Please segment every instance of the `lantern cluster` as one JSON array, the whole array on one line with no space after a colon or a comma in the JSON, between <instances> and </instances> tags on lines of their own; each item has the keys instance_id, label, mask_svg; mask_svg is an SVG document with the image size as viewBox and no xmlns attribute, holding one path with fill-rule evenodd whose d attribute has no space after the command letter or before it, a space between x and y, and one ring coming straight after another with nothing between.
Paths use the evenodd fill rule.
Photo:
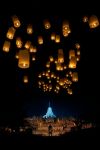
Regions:
<instances>
[{"instance_id":1,"label":"lantern cluster","mask_svg":"<svg viewBox=\"0 0 100 150\"><path fill-rule=\"evenodd\" d=\"M16 47L12 48L15 52L15 57L17 61L17 65L19 69L21 69L26 70L32 66L31 63L35 61L36 61L36 53L43 50L46 42L50 42L56 45L56 51L53 46L52 49L57 52L56 53L56 57L52 52L50 56L49 57L47 62L45 62L44 70L38 74L38 85L44 92L49 91L53 91L57 93L62 89L64 89L68 92L65 92L71 95L73 93L73 89L72 87L74 83L78 82L78 74L77 67L80 60L80 45L81 44L77 43L74 44L74 48L70 49L65 48L61 45L63 44L63 39L67 42L66 38L67 39L69 38L69 34L71 35L72 30L69 21L65 20L63 20L59 28L59 31L56 30L50 21L50 20L46 19L42 22L41 27L41 31L40 33L36 32L39 30L37 26L37 31L34 28L33 24L27 24L25 30L23 30L27 35L28 39L24 39L20 33L19 30L21 31L21 27L23 27L23 25L18 17L14 15L14 16L11 17L11 24L8 28L6 32L5 38L6 38L4 42L2 47L3 51L8 53L10 50L12 45L11 45L13 40L14 42L14 46ZM88 23L90 28L95 28L99 26L99 20L97 16L93 15L89 17L84 15L83 19L83 22ZM27 75L23 75L23 82L27 84L29 80ZM46 35L42 34L42 30L43 32L45 29ZM66 49L67 53L65 53L65 49ZM35 39L34 37L35 34Z\"/></svg>"},{"instance_id":2,"label":"lantern cluster","mask_svg":"<svg viewBox=\"0 0 100 150\"><path fill-rule=\"evenodd\" d=\"M68 53L69 59L70 60L66 62L65 59L66 56L64 54L63 49L58 49L57 59L52 56L50 56L48 61L46 62L45 69L43 72L39 73L38 78L38 84L39 88L41 88L44 92L48 91L47 92L55 91L53 92L60 93L58 92L62 89L65 89L66 93L71 94L69 95L73 94L73 90L72 87L73 83L79 82L78 81L78 72L76 71L77 67L77 62L78 64L79 59L76 58L80 58L80 44L78 43L75 44L75 49L73 50L69 50L69 55ZM54 68L55 65L55 70Z\"/></svg>"}]
</instances>

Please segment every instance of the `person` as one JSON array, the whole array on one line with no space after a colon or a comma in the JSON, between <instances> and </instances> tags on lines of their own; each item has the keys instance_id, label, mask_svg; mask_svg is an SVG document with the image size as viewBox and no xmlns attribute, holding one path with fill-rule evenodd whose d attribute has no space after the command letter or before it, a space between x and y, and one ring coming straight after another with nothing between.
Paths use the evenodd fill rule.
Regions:
<instances>
[{"instance_id":1,"label":"person","mask_svg":"<svg viewBox=\"0 0 100 150\"><path fill-rule=\"evenodd\" d=\"M49 136L52 136L52 131L53 131L51 123L48 127L48 132Z\"/></svg>"}]
</instances>

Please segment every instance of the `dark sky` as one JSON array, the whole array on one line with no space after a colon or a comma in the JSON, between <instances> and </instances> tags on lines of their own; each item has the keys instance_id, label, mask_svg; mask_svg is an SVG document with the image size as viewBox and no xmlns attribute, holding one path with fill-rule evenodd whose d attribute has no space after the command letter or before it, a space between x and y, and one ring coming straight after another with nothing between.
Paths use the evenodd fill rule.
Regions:
<instances>
[{"instance_id":1,"label":"dark sky","mask_svg":"<svg viewBox=\"0 0 100 150\"><path fill-rule=\"evenodd\" d=\"M0 87L0 124L14 124L12 123L18 124L25 116L34 115L45 115L48 105L49 100L53 108L54 112L57 116L65 116L71 115L80 116L84 118L93 119L98 120L99 112L99 80L100 76L99 72L99 68L100 61L99 63L100 55L99 57L100 43L100 26L94 30L90 30L88 25L84 25L80 20L85 15L89 15L94 14L98 16L100 21L100 15L99 11L95 5L90 7L84 4L84 9L82 5L74 7L72 12L72 6L69 4L69 8L60 2L57 4L50 3L49 1L43 5L43 2L37 1L35 5L31 5L27 6L26 4L21 7L22 5L14 7L14 4L7 8L8 13L1 11L0 20L1 18L0 29ZM80 41L81 47L81 59L79 63L78 69L79 75L79 82L75 85L74 90L75 91L73 95L69 96L63 91L57 95L53 93L44 93L36 86L37 74L40 70L40 66L43 62L48 54L47 49L44 49L43 53L38 53L41 55L40 62L36 62L32 67L34 68L26 71L30 76L30 83L26 86L21 83L19 79L23 72L17 68L17 64L14 57L15 51L14 46L9 54L4 54L2 51L2 44L5 39L5 34L6 30L9 25L9 18L14 14L18 15L23 21L23 26L29 22L33 21L34 24L40 28L38 22L45 18L51 18L52 22L56 19L58 21L64 18L68 18L71 22L73 24L73 28L74 32L72 33L72 37L70 37L70 43L76 40ZM34 79L31 78L33 73Z\"/></svg>"}]
</instances>

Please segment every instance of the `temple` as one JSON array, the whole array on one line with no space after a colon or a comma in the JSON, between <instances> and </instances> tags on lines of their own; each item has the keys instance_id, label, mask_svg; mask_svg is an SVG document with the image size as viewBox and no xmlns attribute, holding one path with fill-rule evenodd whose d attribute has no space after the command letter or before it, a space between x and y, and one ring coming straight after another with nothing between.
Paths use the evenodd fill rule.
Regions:
<instances>
[{"instance_id":1,"label":"temple","mask_svg":"<svg viewBox=\"0 0 100 150\"><path fill-rule=\"evenodd\" d=\"M56 116L54 114L50 105L50 101L49 103L49 107L48 107L46 115L43 116L43 118L55 118Z\"/></svg>"}]
</instances>

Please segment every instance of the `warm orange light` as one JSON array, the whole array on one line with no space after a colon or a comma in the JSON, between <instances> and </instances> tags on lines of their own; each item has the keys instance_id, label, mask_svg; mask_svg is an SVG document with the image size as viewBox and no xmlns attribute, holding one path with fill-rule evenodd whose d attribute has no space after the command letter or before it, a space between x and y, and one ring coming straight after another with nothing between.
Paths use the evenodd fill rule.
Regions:
<instances>
[{"instance_id":1,"label":"warm orange light","mask_svg":"<svg viewBox=\"0 0 100 150\"><path fill-rule=\"evenodd\" d=\"M11 43L9 42L11 41L5 41L3 47L3 51L5 52L9 52Z\"/></svg>"},{"instance_id":2,"label":"warm orange light","mask_svg":"<svg viewBox=\"0 0 100 150\"><path fill-rule=\"evenodd\" d=\"M21 68L29 68L30 64L30 56L28 50L20 50L19 52L19 56L18 67Z\"/></svg>"},{"instance_id":3,"label":"warm orange light","mask_svg":"<svg viewBox=\"0 0 100 150\"><path fill-rule=\"evenodd\" d=\"M32 34L33 32L33 28L31 24L30 23L27 27L27 34Z\"/></svg>"},{"instance_id":4,"label":"warm orange light","mask_svg":"<svg viewBox=\"0 0 100 150\"><path fill-rule=\"evenodd\" d=\"M71 57L71 59L69 61L69 68L74 68L72 69L76 68L77 62L76 57Z\"/></svg>"},{"instance_id":5,"label":"warm orange light","mask_svg":"<svg viewBox=\"0 0 100 150\"><path fill-rule=\"evenodd\" d=\"M17 48L22 48L22 44L23 44L21 39L22 38L18 37L16 39L16 44Z\"/></svg>"},{"instance_id":6,"label":"warm orange light","mask_svg":"<svg viewBox=\"0 0 100 150\"><path fill-rule=\"evenodd\" d=\"M43 21L45 29L50 29L51 25L49 21L50 20L44 20L44 23Z\"/></svg>"},{"instance_id":7,"label":"warm orange light","mask_svg":"<svg viewBox=\"0 0 100 150\"><path fill-rule=\"evenodd\" d=\"M10 27L8 30L7 34L6 35L7 38L12 40L14 37L14 36L16 29L14 27Z\"/></svg>"},{"instance_id":8,"label":"warm orange light","mask_svg":"<svg viewBox=\"0 0 100 150\"><path fill-rule=\"evenodd\" d=\"M15 27L17 28L20 27L21 24L20 21L17 16L13 16L12 18L14 26Z\"/></svg>"},{"instance_id":9,"label":"warm orange light","mask_svg":"<svg viewBox=\"0 0 100 150\"><path fill-rule=\"evenodd\" d=\"M89 19L89 27L91 28L95 28L99 26L99 21L97 17L98 16L92 15Z\"/></svg>"}]
</instances>

